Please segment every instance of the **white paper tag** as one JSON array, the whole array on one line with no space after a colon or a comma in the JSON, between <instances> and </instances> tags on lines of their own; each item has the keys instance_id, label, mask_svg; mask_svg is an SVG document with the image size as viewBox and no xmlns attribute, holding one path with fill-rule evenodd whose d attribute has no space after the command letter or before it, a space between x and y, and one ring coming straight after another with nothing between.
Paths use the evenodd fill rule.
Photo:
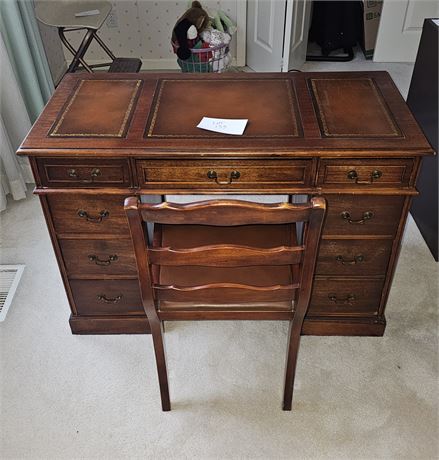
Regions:
<instances>
[{"instance_id":1,"label":"white paper tag","mask_svg":"<svg viewBox=\"0 0 439 460\"><path fill-rule=\"evenodd\" d=\"M215 132L226 134L237 135L241 135L243 134L248 121L248 119L224 119L204 117L197 126L199 128Z\"/></svg>"}]
</instances>

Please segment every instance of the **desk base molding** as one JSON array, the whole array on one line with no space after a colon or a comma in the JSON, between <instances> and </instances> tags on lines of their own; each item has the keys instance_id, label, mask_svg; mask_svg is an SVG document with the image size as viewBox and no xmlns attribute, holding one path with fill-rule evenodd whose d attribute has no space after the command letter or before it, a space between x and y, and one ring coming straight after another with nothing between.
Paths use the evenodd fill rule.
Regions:
<instances>
[{"instance_id":1,"label":"desk base molding","mask_svg":"<svg viewBox=\"0 0 439 460\"><path fill-rule=\"evenodd\" d=\"M343 336L383 336L386 326L386 322L384 317L367 319L361 318L351 318L343 319L339 317L335 318L320 319L306 319L303 326L302 335L328 336L332 335ZM145 316L120 317L91 316L84 317L71 315L69 322L73 334L87 335L108 334L150 334L150 329L148 321Z\"/></svg>"}]
</instances>

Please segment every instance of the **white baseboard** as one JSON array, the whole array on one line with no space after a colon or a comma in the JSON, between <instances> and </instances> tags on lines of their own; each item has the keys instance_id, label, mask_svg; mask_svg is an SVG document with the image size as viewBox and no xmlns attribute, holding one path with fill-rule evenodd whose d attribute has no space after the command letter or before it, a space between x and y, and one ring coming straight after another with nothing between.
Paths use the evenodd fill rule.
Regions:
<instances>
[{"instance_id":1,"label":"white baseboard","mask_svg":"<svg viewBox=\"0 0 439 460\"><path fill-rule=\"evenodd\" d=\"M181 70L177 63L177 58L173 58L171 59L141 59L142 63L141 71L165 70ZM102 60L92 60L88 59L86 62L90 65L101 64L109 61L104 59ZM236 59L234 57L232 60L232 67L237 65ZM68 66L70 63L68 61Z\"/></svg>"}]
</instances>

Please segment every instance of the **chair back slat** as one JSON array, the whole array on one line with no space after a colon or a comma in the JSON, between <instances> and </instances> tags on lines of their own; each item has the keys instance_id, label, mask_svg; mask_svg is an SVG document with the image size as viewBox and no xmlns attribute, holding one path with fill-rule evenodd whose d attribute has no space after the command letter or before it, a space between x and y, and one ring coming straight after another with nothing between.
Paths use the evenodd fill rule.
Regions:
<instances>
[{"instance_id":1,"label":"chair back slat","mask_svg":"<svg viewBox=\"0 0 439 460\"><path fill-rule=\"evenodd\" d=\"M188 224L222 226L231 226L261 224L283 224L309 220L312 205L294 205L287 203L264 204L234 200L211 200L194 203L182 204L164 202L157 204L138 204L144 221L166 224Z\"/></svg>"},{"instance_id":2,"label":"chair back slat","mask_svg":"<svg viewBox=\"0 0 439 460\"><path fill-rule=\"evenodd\" d=\"M247 246L235 245L224 245L218 244L186 249L175 249L171 247L149 248L148 253L150 263L153 264L171 266L183 266L187 265L194 266L227 267L261 266L272 265L291 265L300 263L304 250L303 246L295 246L293 247L283 246L272 248L256 248Z\"/></svg>"},{"instance_id":3,"label":"chair back slat","mask_svg":"<svg viewBox=\"0 0 439 460\"><path fill-rule=\"evenodd\" d=\"M181 302L195 302L218 303L219 291L227 304L231 298L235 302L263 302L290 301L294 296L295 290L299 287L298 284L278 285L262 287L249 285L230 283L216 283L214 284L186 287L170 285L153 285L157 300Z\"/></svg>"}]
</instances>

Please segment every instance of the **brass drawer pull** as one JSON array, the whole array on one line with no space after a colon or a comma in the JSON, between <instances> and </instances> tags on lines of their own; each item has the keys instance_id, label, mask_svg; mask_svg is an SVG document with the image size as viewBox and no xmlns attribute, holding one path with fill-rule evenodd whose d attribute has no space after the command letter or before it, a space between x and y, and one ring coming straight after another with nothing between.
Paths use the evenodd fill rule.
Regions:
<instances>
[{"instance_id":1,"label":"brass drawer pull","mask_svg":"<svg viewBox=\"0 0 439 460\"><path fill-rule=\"evenodd\" d=\"M229 179L226 181L222 181L218 180L218 176L216 172L217 171L212 170L208 171L207 176L210 179L214 179L217 184L220 185L230 185L234 179L235 180L236 180L240 178L240 172L236 170L232 171L229 176Z\"/></svg>"},{"instance_id":2,"label":"brass drawer pull","mask_svg":"<svg viewBox=\"0 0 439 460\"><path fill-rule=\"evenodd\" d=\"M345 220L347 220L349 224L358 224L362 225L363 224L368 220L372 219L373 215L372 211L367 211L363 212L363 214L362 219L355 220L351 219L351 215L348 211L344 211L341 213L341 217Z\"/></svg>"},{"instance_id":3,"label":"brass drawer pull","mask_svg":"<svg viewBox=\"0 0 439 460\"><path fill-rule=\"evenodd\" d=\"M93 168L91 172L91 175L92 179L101 175L101 172L99 168Z\"/></svg>"},{"instance_id":4,"label":"brass drawer pull","mask_svg":"<svg viewBox=\"0 0 439 460\"><path fill-rule=\"evenodd\" d=\"M117 296L113 298L107 298L106 295L102 294L98 295L97 294L97 299L99 302L108 303L106 304L112 303L114 304L119 302L122 298L123 297L122 294Z\"/></svg>"},{"instance_id":5,"label":"brass drawer pull","mask_svg":"<svg viewBox=\"0 0 439 460\"><path fill-rule=\"evenodd\" d=\"M101 223L103 219L108 217L109 216L109 212L108 210L104 210L100 211L99 216L95 217L90 216L85 210L79 210L78 213L77 213L79 217L84 218L89 222L97 223Z\"/></svg>"},{"instance_id":6,"label":"brass drawer pull","mask_svg":"<svg viewBox=\"0 0 439 460\"><path fill-rule=\"evenodd\" d=\"M107 260L105 260L99 259L99 257L95 255L88 255L88 257L89 261L93 262L97 265L102 266L108 266L113 262L117 261L118 260L118 256L116 255L110 255Z\"/></svg>"},{"instance_id":7,"label":"brass drawer pull","mask_svg":"<svg viewBox=\"0 0 439 460\"><path fill-rule=\"evenodd\" d=\"M342 299L338 299L336 295L337 294L329 294L328 297L330 301L335 303L338 304L351 304L356 301L356 296L353 294L348 294L346 298Z\"/></svg>"},{"instance_id":8,"label":"brass drawer pull","mask_svg":"<svg viewBox=\"0 0 439 460\"><path fill-rule=\"evenodd\" d=\"M351 180L355 180L355 183L364 185L371 184L382 176L382 172L379 170L374 170L370 175L370 180L360 180L358 174L356 170L350 170L347 174L347 178Z\"/></svg>"},{"instance_id":9,"label":"brass drawer pull","mask_svg":"<svg viewBox=\"0 0 439 460\"><path fill-rule=\"evenodd\" d=\"M93 182L95 178L101 175L101 172L99 168L93 168L90 173L91 180L85 179L81 181L85 183L88 182ZM72 178L79 179L79 175L76 169L68 169L67 172L68 176Z\"/></svg>"},{"instance_id":10,"label":"brass drawer pull","mask_svg":"<svg viewBox=\"0 0 439 460\"><path fill-rule=\"evenodd\" d=\"M345 258L341 255L337 255L335 260L343 265L355 265L355 264L363 262L365 259L365 257L361 254L353 256L353 259L349 260L343 259Z\"/></svg>"}]
</instances>

